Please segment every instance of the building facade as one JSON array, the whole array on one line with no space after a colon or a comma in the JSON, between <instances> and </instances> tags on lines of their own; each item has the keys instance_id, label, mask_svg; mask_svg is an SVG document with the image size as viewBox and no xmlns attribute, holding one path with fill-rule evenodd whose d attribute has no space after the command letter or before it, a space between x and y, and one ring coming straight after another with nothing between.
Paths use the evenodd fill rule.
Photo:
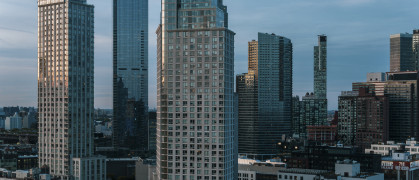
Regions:
<instances>
[{"instance_id":1,"label":"building facade","mask_svg":"<svg viewBox=\"0 0 419 180\"><path fill-rule=\"evenodd\" d=\"M87 4L86 0L38 0L38 97L39 119L39 138L38 142L39 152L39 166L48 169L50 174L54 177L61 179L71 179L76 178L74 171L74 162L81 158L89 158L93 156L93 140L94 82L94 6ZM91 172L85 169L87 174L94 174L97 172Z\"/></svg>"},{"instance_id":2,"label":"building facade","mask_svg":"<svg viewBox=\"0 0 419 180\"><path fill-rule=\"evenodd\" d=\"M148 52L148 0L114 0L113 3L113 92L113 108L114 112L113 125L113 146L116 148L127 148L133 151L146 151L149 149L148 142Z\"/></svg>"},{"instance_id":3,"label":"building facade","mask_svg":"<svg viewBox=\"0 0 419 180\"><path fill-rule=\"evenodd\" d=\"M415 29L414 31L413 29L412 44L412 49L413 60L415 64L415 69L416 67L415 71L418 71L419 69L419 29Z\"/></svg>"},{"instance_id":4,"label":"building facade","mask_svg":"<svg viewBox=\"0 0 419 180\"><path fill-rule=\"evenodd\" d=\"M387 96L377 96L373 93L370 93L369 89L365 87L361 87L356 91L349 91L343 92L339 99L338 136L338 140L345 145L353 145L359 147L362 151L367 148L369 148L371 144L381 142L387 141L389 137L389 102Z\"/></svg>"},{"instance_id":5,"label":"building facade","mask_svg":"<svg viewBox=\"0 0 419 180\"><path fill-rule=\"evenodd\" d=\"M275 146L284 135L290 135L292 126L292 101L293 57L293 46L291 40L285 37L272 34L262 33L258 33L258 71L257 79L258 85L258 110L257 131L256 133L259 151L258 149L259 154L272 154L275 150Z\"/></svg>"},{"instance_id":6,"label":"building facade","mask_svg":"<svg viewBox=\"0 0 419 180\"><path fill-rule=\"evenodd\" d=\"M238 114L239 122L238 126L239 130L238 131L239 142L238 149L239 153L248 153L257 154L257 139L256 135L251 132L257 132L257 124L258 114L257 89L256 76L253 71L248 73L247 73L236 76L236 91L238 95Z\"/></svg>"},{"instance_id":7,"label":"building facade","mask_svg":"<svg viewBox=\"0 0 419 180\"><path fill-rule=\"evenodd\" d=\"M413 53L412 46L413 42L412 39L413 35L411 34L406 33L404 34L395 34L390 36L390 72L394 72L415 71L417 68L413 58Z\"/></svg>"},{"instance_id":8,"label":"building facade","mask_svg":"<svg viewBox=\"0 0 419 180\"><path fill-rule=\"evenodd\" d=\"M249 154L274 154L276 142L277 144L282 136L291 134L292 122L292 52L293 52L291 40L287 38L273 34L262 33L258 33L258 41L253 40L249 43L249 57L248 62L249 66L248 73L236 76L236 87L239 99L239 152Z\"/></svg>"},{"instance_id":9,"label":"building facade","mask_svg":"<svg viewBox=\"0 0 419 180\"><path fill-rule=\"evenodd\" d=\"M418 97L418 72L401 72L397 73L387 73L387 78L388 80L385 85L385 96L387 96L389 100L389 124L390 130L389 139L396 141L403 141L411 137L419 138L419 134Z\"/></svg>"},{"instance_id":10,"label":"building facade","mask_svg":"<svg viewBox=\"0 0 419 180\"><path fill-rule=\"evenodd\" d=\"M374 94L368 93L369 89L362 88L359 92L356 102L356 134L355 143L362 151L367 148L368 148L374 143L382 142L386 142L389 138L389 102L387 96L375 96Z\"/></svg>"},{"instance_id":11,"label":"building facade","mask_svg":"<svg viewBox=\"0 0 419 180\"><path fill-rule=\"evenodd\" d=\"M157 115L156 111L149 111L148 125L149 130L148 131L148 141L150 153L153 153L154 155L156 148L156 140L157 122Z\"/></svg>"},{"instance_id":12,"label":"building facade","mask_svg":"<svg viewBox=\"0 0 419 180\"><path fill-rule=\"evenodd\" d=\"M384 96L388 99L389 105L389 140L398 141L403 141L411 137L418 138L419 127L417 109L419 103L417 98L418 92L417 83L418 85L418 74L415 70L411 72L392 72L386 73L386 82L359 82L353 83L352 91L360 91L361 88L368 89L368 93L374 94L377 96Z\"/></svg>"},{"instance_id":13,"label":"building facade","mask_svg":"<svg viewBox=\"0 0 419 180\"><path fill-rule=\"evenodd\" d=\"M161 23L157 30L157 80L157 168L158 180L185 179L189 180L196 179L231 180L237 179L237 148L234 135L237 128L235 123L234 110L234 37L235 33L228 29L228 16L227 9L222 0L208 0L184 1L162 0Z\"/></svg>"},{"instance_id":14,"label":"building facade","mask_svg":"<svg viewBox=\"0 0 419 180\"><path fill-rule=\"evenodd\" d=\"M337 127L336 125L333 125L329 126L307 126L307 139L310 141L314 141L322 143L320 144L335 145L336 143L337 131Z\"/></svg>"},{"instance_id":15,"label":"building facade","mask_svg":"<svg viewBox=\"0 0 419 180\"><path fill-rule=\"evenodd\" d=\"M303 127L301 123L300 122L300 113L301 105L300 97L298 96L294 96L292 102L292 132L294 137L294 135L300 137L301 137L301 134L299 133L303 132Z\"/></svg>"},{"instance_id":16,"label":"building facade","mask_svg":"<svg viewBox=\"0 0 419 180\"><path fill-rule=\"evenodd\" d=\"M338 97L338 138L337 138L342 144L347 145L355 145L356 131L357 118L356 114L357 108L356 108L358 92L350 91L345 91L340 94L342 95Z\"/></svg>"},{"instance_id":17,"label":"building facade","mask_svg":"<svg viewBox=\"0 0 419 180\"><path fill-rule=\"evenodd\" d=\"M300 139L307 139L307 126L323 126L328 125L327 120L327 99L320 99L316 97L314 93L307 93L302 98L301 102L298 97L294 97L293 106L293 112L294 110L293 116L294 134L298 135Z\"/></svg>"},{"instance_id":18,"label":"building facade","mask_svg":"<svg viewBox=\"0 0 419 180\"><path fill-rule=\"evenodd\" d=\"M319 35L318 38L318 45L314 47L314 94L317 98L322 99L327 99L327 36L323 35Z\"/></svg>"},{"instance_id":19,"label":"building facade","mask_svg":"<svg viewBox=\"0 0 419 180\"><path fill-rule=\"evenodd\" d=\"M361 164L361 171L366 172L381 172L381 155L375 154L371 154L357 153L356 148L350 147L324 146L309 145L304 147L302 151L294 151L291 153L291 157L287 159L287 168L318 169L334 171L336 161L343 161L347 159L351 159L356 161Z\"/></svg>"},{"instance_id":20,"label":"building facade","mask_svg":"<svg viewBox=\"0 0 419 180\"><path fill-rule=\"evenodd\" d=\"M21 129L22 127L22 118L17 114L19 113L14 113L16 114L10 117L6 117L5 122L5 130Z\"/></svg>"},{"instance_id":21,"label":"building facade","mask_svg":"<svg viewBox=\"0 0 419 180\"><path fill-rule=\"evenodd\" d=\"M106 158L101 156L97 156L95 157L77 158L73 158L73 176L75 176L71 179L78 180L104 180L108 177L106 177L107 173L106 164Z\"/></svg>"},{"instance_id":22,"label":"building facade","mask_svg":"<svg viewBox=\"0 0 419 180\"><path fill-rule=\"evenodd\" d=\"M371 144L371 148L365 149L365 153L375 154L379 154L383 156L387 156L391 155L393 151L397 151L404 150L412 155L417 154L419 154L419 145L415 138L413 138L406 140L405 143L397 143L394 141L390 141L377 143L375 144Z\"/></svg>"},{"instance_id":23,"label":"building facade","mask_svg":"<svg viewBox=\"0 0 419 180\"><path fill-rule=\"evenodd\" d=\"M375 73L367 73L367 82L382 82L386 81L386 74L382 72L377 72Z\"/></svg>"}]
</instances>

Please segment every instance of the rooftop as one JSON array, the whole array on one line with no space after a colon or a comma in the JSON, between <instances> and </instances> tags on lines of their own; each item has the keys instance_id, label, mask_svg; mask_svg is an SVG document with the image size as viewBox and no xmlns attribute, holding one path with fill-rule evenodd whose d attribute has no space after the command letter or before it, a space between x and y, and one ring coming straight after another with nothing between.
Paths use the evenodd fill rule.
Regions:
<instances>
[{"instance_id":1,"label":"rooftop","mask_svg":"<svg viewBox=\"0 0 419 180\"><path fill-rule=\"evenodd\" d=\"M306 174L325 174L330 172L326 170L322 170L308 169L303 169L292 168L288 169L280 169L279 172L288 173Z\"/></svg>"}]
</instances>

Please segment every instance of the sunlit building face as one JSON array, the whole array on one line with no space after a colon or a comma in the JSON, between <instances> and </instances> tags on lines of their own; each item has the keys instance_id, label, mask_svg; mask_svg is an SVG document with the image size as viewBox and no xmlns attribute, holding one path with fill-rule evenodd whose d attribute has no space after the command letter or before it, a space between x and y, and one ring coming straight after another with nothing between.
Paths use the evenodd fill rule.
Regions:
<instances>
[{"instance_id":1,"label":"sunlit building face","mask_svg":"<svg viewBox=\"0 0 419 180\"><path fill-rule=\"evenodd\" d=\"M68 179L74 176L74 170L80 169L72 163L80 164L88 161L82 160L76 160L73 158L84 158L93 156L93 132L92 128L93 122L94 100L93 94L94 90L94 17L93 6L86 4L86 0L38 0L38 97L39 119L39 167L48 169L52 176L62 179ZM102 179L105 176L97 177L92 174L91 178ZM104 167L99 169L104 171Z\"/></svg>"}]
</instances>

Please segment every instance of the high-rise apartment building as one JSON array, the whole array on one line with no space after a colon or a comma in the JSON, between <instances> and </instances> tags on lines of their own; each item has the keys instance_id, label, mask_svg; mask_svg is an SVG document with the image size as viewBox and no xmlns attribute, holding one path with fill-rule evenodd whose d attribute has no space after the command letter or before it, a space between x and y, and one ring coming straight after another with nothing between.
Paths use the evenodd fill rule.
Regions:
<instances>
[{"instance_id":1,"label":"high-rise apartment building","mask_svg":"<svg viewBox=\"0 0 419 180\"><path fill-rule=\"evenodd\" d=\"M251 72L239 75L236 76L236 91L238 95L238 115L239 121L238 127L239 145L238 149L239 153L248 153L257 154L257 136L253 133L257 131L258 109L257 88L256 79L256 75L251 70Z\"/></svg>"},{"instance_id":2,"label":"high-rise apartment building","mask_svg":"<svg viewBox=\"0 0 419 180\"><path fill-rule=\"evenodd\" d=\"M418 72L414 71L410 72L392 72L386 73L386 77L387 81L383 82L361 82L353 83L353 90L358 92L363 88L368 89L368 93L373 94L376 96L385 96L388 100L389 106L388 110L389 122L389 140L398 141L403 141L410 137L419 138L419 120L417 107L419 107L418 96Z\"/></svg>"},{"instance_id":3,"label":"high-rise apartment building","mask_svg":"<svg viewBox=\"0 0 419 180\"><path fill-rule=\"evenodd\" d=\"M143 152L149 150L148 143L148 63L148 0L113 0L113 86L113 108L114 112L113 127L113 145L116 149L121 148L125 148L136 152L141 151Z\"/></svg>"},{"instance_id":4,"label":"high-rise apartment building","mask_svg":"<svg viewBox=\"0 0 419 180\"><path fill-rule=\"evenodd\" d=\"M419 138L419 122L418 109L419 105L418 96L418 72L409 72L387 73L387 81L385 85L385 94L389 100L389 139L396 141L402 141L407 139L410 137Z\"/></svg>"},{"instance_id":5,"label":"high-rise apartment building","mask_svg":"<svg viewBox=\"0 0 419 180\"><path fill-rule=\"evenodd\" d=\"M323 35L319 35L318 38L318 45L314 47L314 94L316 98L321 99L327 99L327 36Z\"/></svg>"},{"instance_id":6,"label":"high-rise apartment building","mask_svg":"<svg viewBox=\"0 0 419 180\"><path fill-rule=\"evenodd\" d=\"M294 96L292 102L292 131L293 135L300 135L301 132L305 131L305 130L302 123L299 121L301 121L300 117L301 103L300 98L297 94L297 96Z\"/></svg>"},{"instance_id":7,"label":"high-rise apartment building","mask_svg":"<svg viewBox=\"0 0 419 180\"><path fill-rule=\"evenodd\" d=\"M356 135L355 144L362 150L370 148L371 144L381 142L386 142L389 137L389 102L386 96L378 96L372 93L368 93L368 89L362 88L358 94L356 107L357 111L356 116Z\"/></svg>"},{"instance_id":8,"label":"high-rise apartment building","mask_svg":"<svg viewBox=\"0 0 419 180\"><path fill-rule=\"evenodd\" d=\"M298 135L299 138L303 139L307 139L307 126L324 126L328 125L327 120L327 99L319 99L315 97L314 93L306 93L302 98L301 102L298 96L293 98L293 110L292 108L293 113L292 122L293 126L292 130L294 135Z\"/></svg>"},{"instance_id":9,"label":"high-rise apartment building","mask_svg":"<svg viewBox=\"0 0 419 180\"><path fill-rule=\"evenodd\" d=\"M275 144L279 142L283 135L287 135L291 134L292 122L292 56L293 51L291 40L287 38L273 34L262 33L258 33L258 41L254 40L249 43L249 66L248 73L236 76L236 88L239 98L239 153L257 155L264 155L275 154L276 150Z\"/></svg>"},{"instance_id":10,"label":"high-rise apartment building","mask_svg":"<svg viewBox=\"0 0 419 180\"><path fill-rule=\"evenodd\" d=\"M48 169L51 176L61 179L105 179L106 171L105 159L101 157L94 157L93 150L93 142L94 86L94 7L83 0L38 0L38 92L39 126L38 138L39 152L39 168Z\"/></svg>"},{"instance_id":11,"label":"high-rise apartment building","mask_svg":"<svg viewBox=\"0 0 419 180\"><path fill-rule=\"evenodd\" d=\"M338 125L337 129L338 133L338 138L337 138L342 144L347 145L355 145L355 141L357 129L356 123L357 125L357 110L356 106L357 102L357 97L359 93L355 91L343 91L339 97L338 100Z\"/></svg>"},{"instance_id":12,"label":"high-rise apartment building","mask_svg":"<svg viewBox=\"0 0 419 180\"><path fill-rule=\"evenodd\" d=\"M327 125L327 35L318 35L318 45L314 47L314 62L313 66L314 70L314 93L308 93L303 97L301 102L299 98L295 98L293 104L294 108L292 121L293 127L293 133L303 139L307 139L307 126L322 126ZM298 118L295 116L299 116Z\"/></svg>"},{"instance_id":13,"label":"high-rise apartment building","mask_svg":"<svg viewBox=\"0 0 419 180\"><path fill-rule=\"evenodd\" d=\"M415 67L416 69L414 70L418 71L419 69L419 29L415 29L414 31L413 29L412 44L413 62L415 63Z\"/></svg>"},{"instance_id":14,"label":"high-rise apartment building","mask_svg":"<svg viewBox=\"0 0 419 180\"><path fill-rule=\"evenodd\" d=\"M412 47L413 43L412 39L414 35L406 33L404 34L395 34L390 36L390 71L393 72L414 71L417 69L416 64L413 57L413 52Z\"/></svg>"},{"instance_id":15,"label":"high-rise apartment building","mask_svg":"<svg viewBox=\"0 0 419 180\"><path fill-rule=\"evenodd\" d=\"M385 142L389 139L389 102L387 97L383 95L377 95L366 87L361 87L356 91L344 91L339 98L338 125L338 140L345 145L356 145L362 152L365 148L369 148L372 143Z\"/></svg>"},{"instance_id":16,"label":"high-rise apartment building","mask_svg":"<svg viewBox=\"0 0 419 180\"><path fill-rule=\"evenodd\" d=\"M258 123L258 133L260 144L259 143L261 152L271 153L268 151L272 150L272 144L277 144L279 139L285 134L286 135L291 134L292 120L292 109L293 65L293 46L291 40L287 38L273 34L259 33L258 38L259 45L258 52L258 112L259 116Z\"/></svg>"},{"instance_id":17,"label":"high-rise apartment building","mask_svg":"<svg viewBox=\"0 0 419 180\"><path fill-rule=\"evenodd\" d=\"M234 113L234 37L235 33L228 29L228 16L227 9L222 0L184 0L180 1L162 0L161 24L156 31L157 35L158 60L157 65L157 92L158 96L157 109L157 172L159 180L173 180L177 179L192 180L204 179L219 180L230 180L237 179L237 147L235 141L236 128Z\"/></svg>"}]
</instances>

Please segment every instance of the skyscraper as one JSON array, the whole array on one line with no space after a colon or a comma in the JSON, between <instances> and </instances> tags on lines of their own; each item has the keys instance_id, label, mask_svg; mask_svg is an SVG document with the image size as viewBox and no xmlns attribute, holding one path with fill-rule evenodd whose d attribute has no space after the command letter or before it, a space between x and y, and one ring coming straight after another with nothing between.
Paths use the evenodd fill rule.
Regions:
<instances>
[{"instance_id":1,"label":"skyscraper","mask_svg":"<svg viewBox=\"0 0 419 180\"><path fill-rule=\"evenodd\" d=\"M248 73L246 73L236 76L236 90L238 97L238 124L239 148L238 153L246 153L257 154L257 137L255 133L257 132L258 108L256 76L253 72L255 71L251 71Z\"/></svg>"},{"instance_id":2,"label":"skyscraper","mask_svg":"<svg viewBox=\"0 0 419 180\"><path fill-rule=\"evenodd\" d=\"M318 45L314 47L314 62L313 66L314 70L314 93L307 93L303 98L302 96L302 101L298 102L300 98L294 99L294 108L299 108L299 112L293 110L294 116L299 113L300 117L298 118L293 118L293 122L294 128L293 127L294 134L297 134L303 139L307 138L307 126L320 126L327 125L327 36L323 35L318 35Z\"/></svg>"},{"instance_id":3,"label":"skyscraper","mask_svg":"<svg viewBox=\"0 0 419 180\"><path fill-rule=\"evenodd\" d=\"M390 36L390 71L393 72L414 71L417 69L416 64L413 59L412 40L413 35L411 34L406 33L404 34L395 34Z\"/></svg>"},{"instance_id":4,"label":"skyscraper","mask_svg":"<svg viewBox=\"0 0 419 180\"><path fill-rule=\"evenodd\" d=\"M161 24L156 32L158 40L157 85L158 102L157 107L157 169L158 179L164 180L179 179L189 180L204 179L229 180L237 179L237 149L234 136L236 128L234 113L234 37L235 33L228 29L228 16L227 9L222 0L198 0L184 1L162 0Z\"/></svg>"},{"instance_id":5,"label":"skyscraper","mask_svg":"<svg viewBox=\"0 0 419 180\"><path fill-rule=\"evenodd\" d=\"M318 45L314 47L314 95L319 99L327 99L327 36L323 35L319 35L318 38Z\"/></svg>"},{"instance_id":6,"label":"skyscraper","mask_svg":"<svg viewBox=\"0 0 419 180\"><path fill-rule=\"evenodd\" d=\"M276 145L284 135L288 135L291 133L292 121L292 57L293 50L291 40L287 38L273 34L262 33L258 33L258 41L253 41L249 42L249 68L248 73L237 76L236 87L239 98L239 153L258 155L276 154Z\"/></svg>"},{"instance_id":7,"label":"skyscraper","mask_svg":"<svg viewBox=\"0 0 419 180\"><path fill-rule=\"evenodd\" d=\"M410 137L419 138L419 118L418 109L419 105L418 96L418 83L419 79L418 76L418 72L400 72L396 73L387 73L387 82L384 90L385 94L388 98L389 102L389 139L396 141L402 141Z\"/></svg>"},{"instance_id":8,"label":"skyscraper","mask_svg":"<svg viewBox=\"0 0 419 180\"><path fill-rule=\"evenodd\" d=\"M416 30L413 30L412 42L413 60L415 64L415 68L417 68L414 70L418 71L419 69L419 29L414 29Z\"/></svg>"},{"instance_id":9,"label":"skyscraper","mask_svg":"<svg viewBox=\"0 0 419 180\"><path fill-rule=\"evenodd\" d=\"M93 156L93 129L94 99L93 95L94 87L94 6L86 4L86 0L38 0L38 97L39 119L39 136L38 140L39 150L39 168L48 169L52 176L61 179L106 179L105 158Z\"/></svg>"},{"instance_id":10,"label":"skyscraper","mask_svg":"<svg viewBox=\"0 0 419 180\"><path fill-rule=\"evenodd\" d=\"M133 151L146 151L149 149L148 144L148 0L114 0L113 3L113 59L113 98L114 115L113 124L113 146L116 148L127 148Z\"/></svg>"}]
</instances>

